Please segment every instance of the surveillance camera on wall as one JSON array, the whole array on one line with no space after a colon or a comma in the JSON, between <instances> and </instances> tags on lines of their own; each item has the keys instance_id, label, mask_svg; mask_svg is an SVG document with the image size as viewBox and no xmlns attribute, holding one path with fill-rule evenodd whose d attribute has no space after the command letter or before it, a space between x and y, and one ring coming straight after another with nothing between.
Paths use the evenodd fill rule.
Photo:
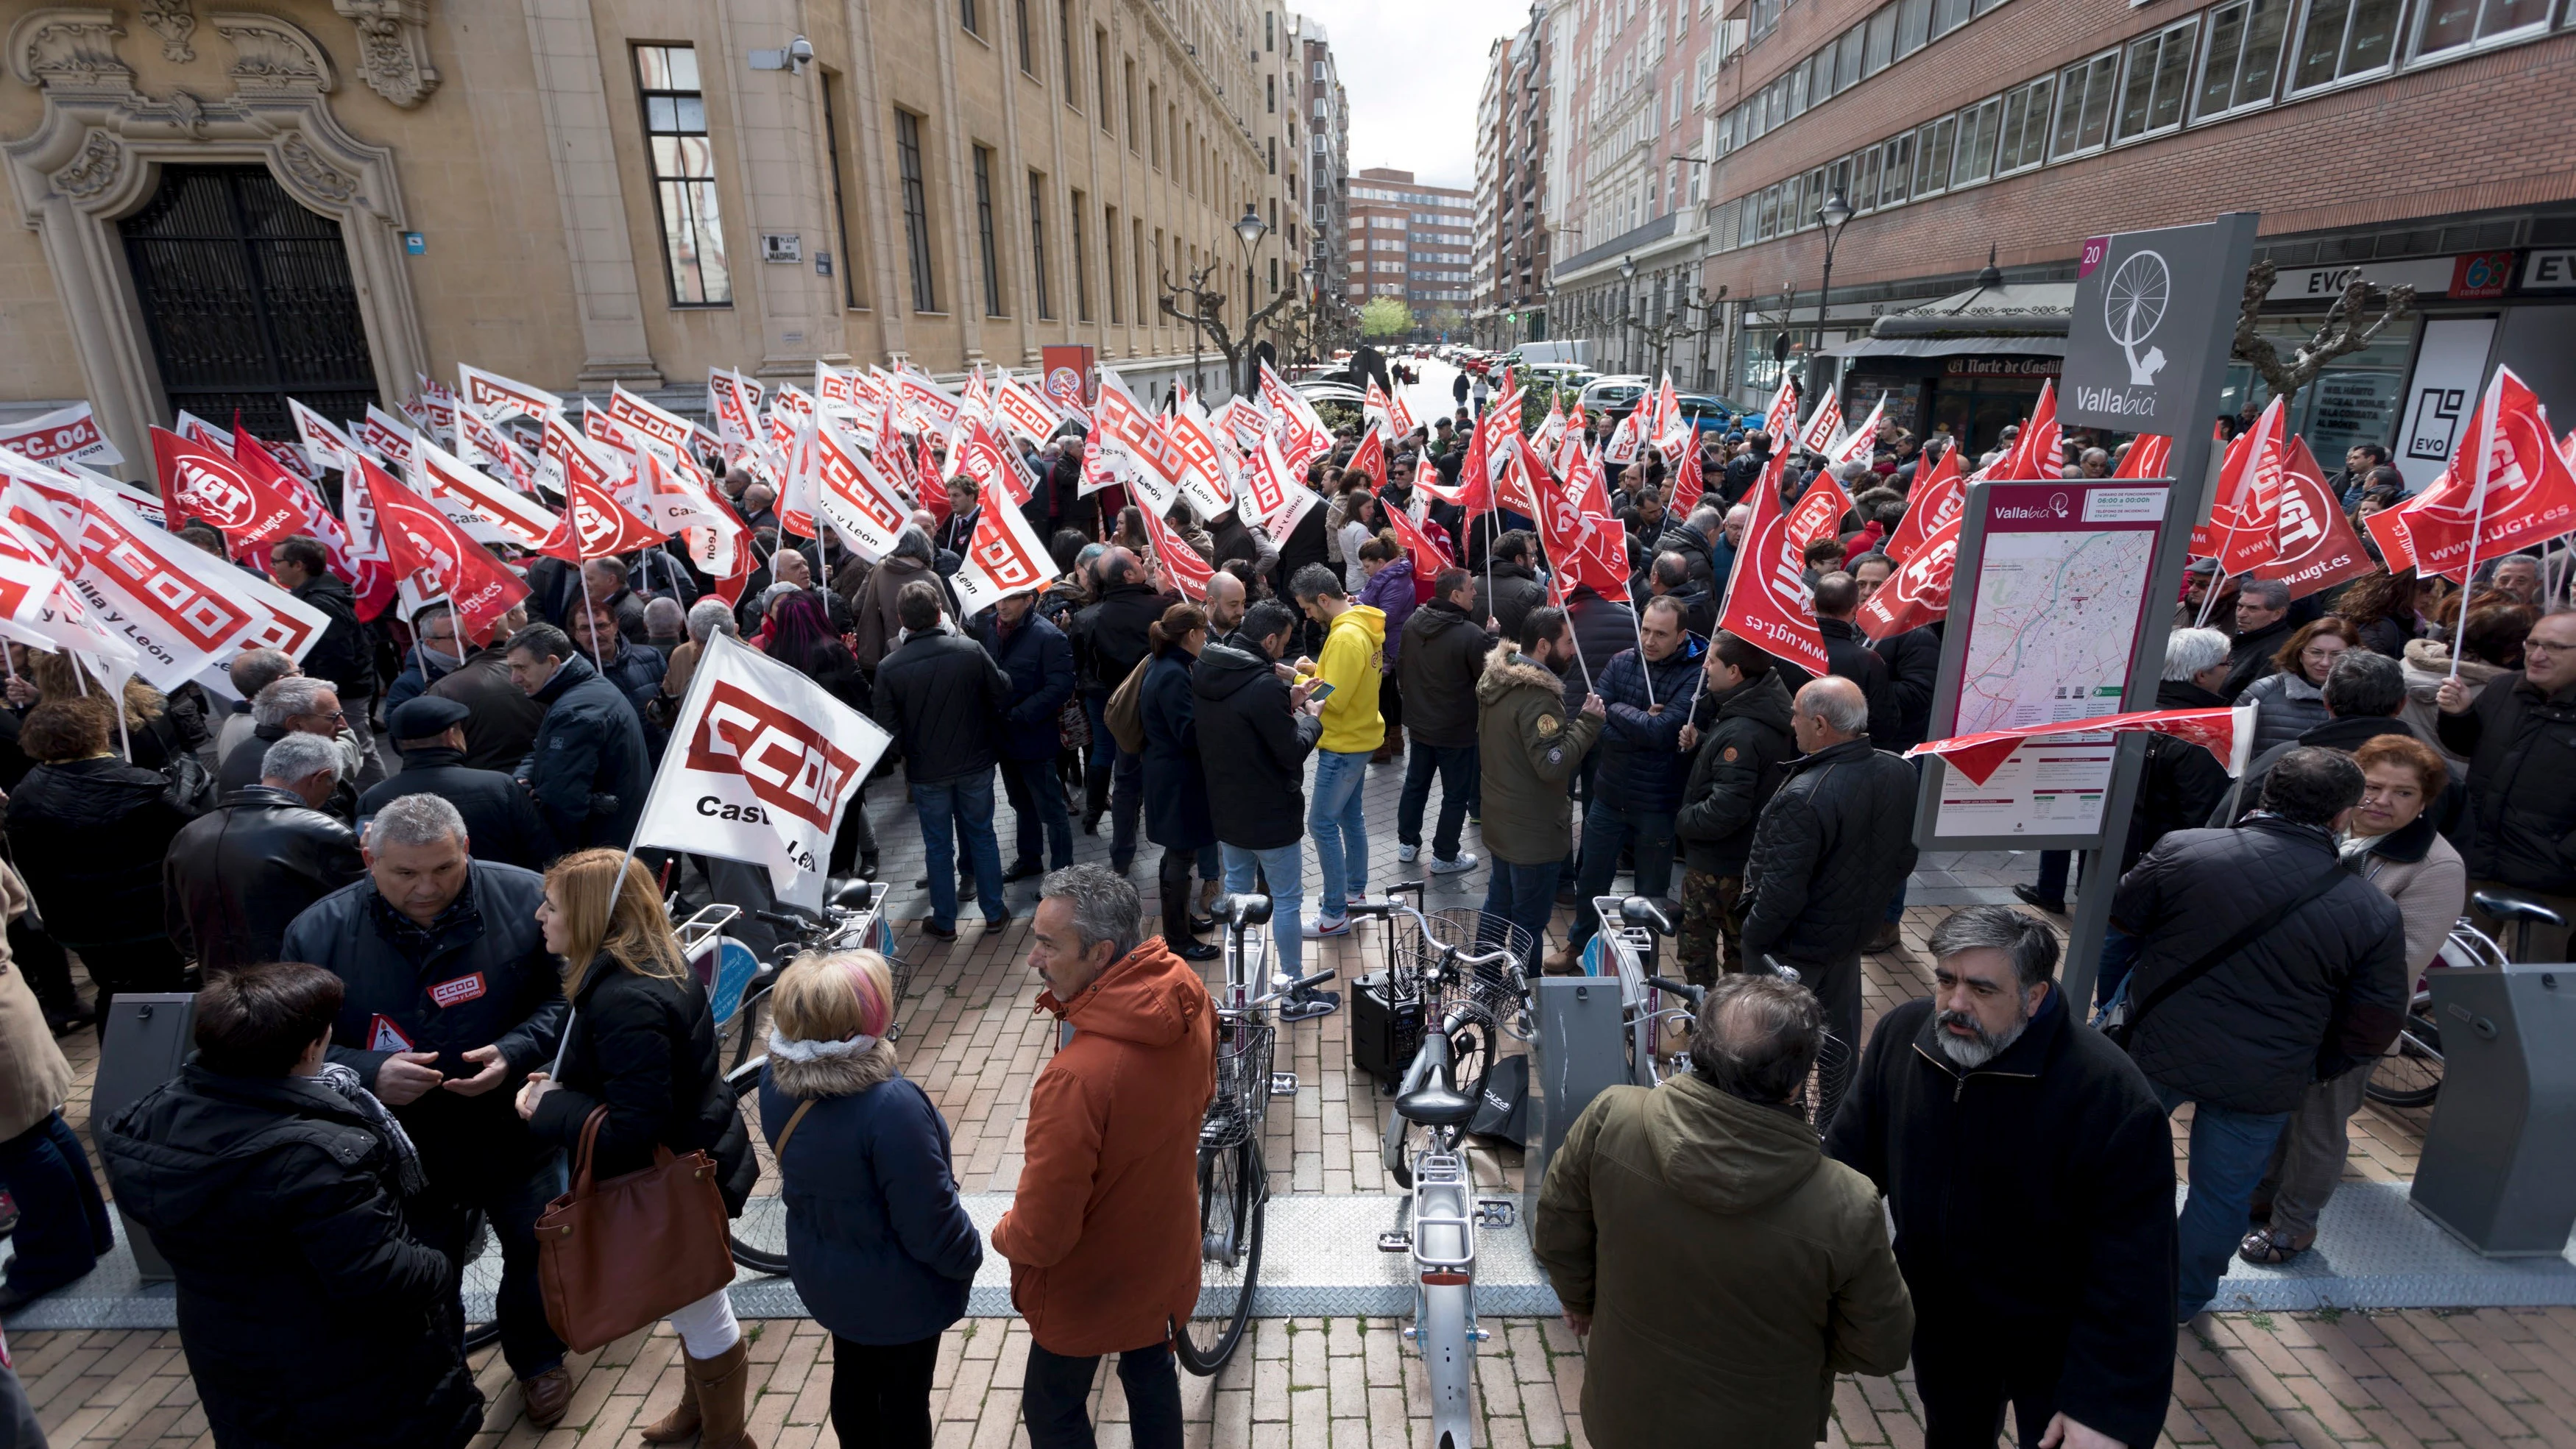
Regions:
<instances>
[{"instance_id":1,"label":"surveillance camera on wall","mask_svg":"<svg viewBox=\"0 0 2576 1449\"><path fill-rule=\"evenodd\" d=\"M814 50L809 40L800 34L793 37L784 49L755 49L748 52L747 63L750 69L770 71L785 70L798 75L814 60Z\"/></svg>"}]
</instances>

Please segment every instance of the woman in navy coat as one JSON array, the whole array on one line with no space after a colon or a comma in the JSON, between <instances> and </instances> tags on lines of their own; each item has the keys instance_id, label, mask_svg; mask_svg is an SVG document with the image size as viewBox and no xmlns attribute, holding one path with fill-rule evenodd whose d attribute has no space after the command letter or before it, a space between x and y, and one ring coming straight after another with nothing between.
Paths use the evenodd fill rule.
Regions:
<instances>
[{"instance_id":1,"label":"woman in navy coat","mask_svg":"<svg viewBox=\"0 0 2576 1449\"><path fill-rule=\"evenodd\" d=\"M1153 661L1139 695L1146 742L1143 757L1147 838L1164 848L1159 877L1166 943L1186 961L1206 961L1221 954L1217 945L1196 941L1190 906L1190 876L1194 865L1202 882L1217 882L1222 870L1210 811L1195 722L1192 674L1198 655L1208 644L1208 616L1197 604L1173 604L1149 630Z\"/></svg>"},{"instance_id":2,"label":"woman in navy coat","mask_svg":"<svg viewBox=\"0 0 2576 1449\"><path fill-rule=\"evenodd\" d=\"M786 1209L789 1275L808 1310L835 1338L831 1417L840 1441L927 1449L933 1439L929 1399L941 1336L963 1315L983 1251L980 1236L961 1205L953 1173L947 1125L922 1089L901 1075L887 1040L895 1000L889 968L875 951L808 953L787 966L770 996L772 1027L760 1091L761 1128L776 1157Z\"/></svg>"}]
</instances>

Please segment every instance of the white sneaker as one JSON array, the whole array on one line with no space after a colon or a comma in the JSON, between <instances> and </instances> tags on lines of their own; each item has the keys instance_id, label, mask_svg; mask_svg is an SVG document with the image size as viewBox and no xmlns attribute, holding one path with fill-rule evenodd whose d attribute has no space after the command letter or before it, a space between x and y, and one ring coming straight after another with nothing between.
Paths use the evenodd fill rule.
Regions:
<instances>
[{"instance_id":1,"label":"white sneaker","mask_svg":"<svg viewBox=\"0 0 2576 1449\"><path fill-rule=\"evenodd\" d=\"M1397 853L1400 862L1411 863L1418 859L1420 852L1420 846L1412 844L1400 844Z\"/></svg>"},{"instance_id":2,"label":"white sneaker","mask_svg":"<svg viewBox=\"0 0 2576 1449\"><path fill-rule=\"evenodd\" d=\"M1304 925L1302 935L1304 939L1316 939L1348 935L1351 929L1348 917L1344 914L1335 916L1319 916Z\"/></svg>"},{"instance_id":3,"label":"white sneaker","mask_svg":"<svg viewBox=\"0 0 2576 1449\"><path fill-rule=\"evenodd\" d=\"M1479 864L1479 857L1473 853L1461 851L1458 856L1446 859L1435 857L1429 863L1429 871L1440 874L1459 873L1471 870Z\"/></svg>"}]
</instances>

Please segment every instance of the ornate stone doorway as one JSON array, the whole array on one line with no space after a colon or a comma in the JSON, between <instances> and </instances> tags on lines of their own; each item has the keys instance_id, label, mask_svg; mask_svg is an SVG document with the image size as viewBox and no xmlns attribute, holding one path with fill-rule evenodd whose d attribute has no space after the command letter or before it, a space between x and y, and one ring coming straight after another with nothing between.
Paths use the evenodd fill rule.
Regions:
<instances>
[{"instance_id":1,"label":"ornate stone doorway","mask_svg":"<svg viewBox=\"0 0 2576 1449\"><path fill-rule=\"evenodd\" d=\"M263 166L164 165L152 200L118 224L138 304L168 403L228 428L235 413L262 438L292 437L285 399L291 392L332 419L357 418L378 398L374 369L340 226L298 204Z\"/></svg>"}]
</instances>

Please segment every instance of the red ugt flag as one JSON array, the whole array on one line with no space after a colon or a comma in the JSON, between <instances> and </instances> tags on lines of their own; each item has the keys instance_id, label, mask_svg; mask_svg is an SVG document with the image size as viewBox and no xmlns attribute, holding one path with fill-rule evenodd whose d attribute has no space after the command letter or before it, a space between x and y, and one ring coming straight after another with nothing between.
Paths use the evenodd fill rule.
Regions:
<instances>
[{"instance_id":1,"label":"red ugt flag","mask_svg":"<svg viewBox=\"0 0 2576 1449\"><path fill-rule=\"evenodd\" d=\"M218 529L239 555L301 531L305 523L304 510L294 497L278 489L265 473L254 472L209 444L191 441L155 425L150 429L165 512L174 522L199 517Z\"/></svg>"},{"instance_id":2,"label":"red ugt flag","mask_svg":"<svg viewBox=\"0 0 2576 1449\"><path fill-rule=\"evenodd\" d=\"M1803 577L1803 556L1789 541L1780 501L1779 482L1788 452L1783 449L1774 453L1753 493L1751 518L1732 570L1718 626L1820 678L1831 670L1813 608L1812 594Z\"/></svg>"},{"instance_id":3,"label":"red ugt flag","mask_svg":"<svg viewBox=\"0 0 2576 1449\"><path fill-rule=\"evenodd\" d=\"M452 604L463 635L476 644L486 643L503 615L530 592L526 584L477 543L461 534L444 514L393 479L370 460L359 457L359 475L375 503L376 523L397 575L410 580L421 595L433 598L443 596Z\"/></svg>"}]
</instances>

